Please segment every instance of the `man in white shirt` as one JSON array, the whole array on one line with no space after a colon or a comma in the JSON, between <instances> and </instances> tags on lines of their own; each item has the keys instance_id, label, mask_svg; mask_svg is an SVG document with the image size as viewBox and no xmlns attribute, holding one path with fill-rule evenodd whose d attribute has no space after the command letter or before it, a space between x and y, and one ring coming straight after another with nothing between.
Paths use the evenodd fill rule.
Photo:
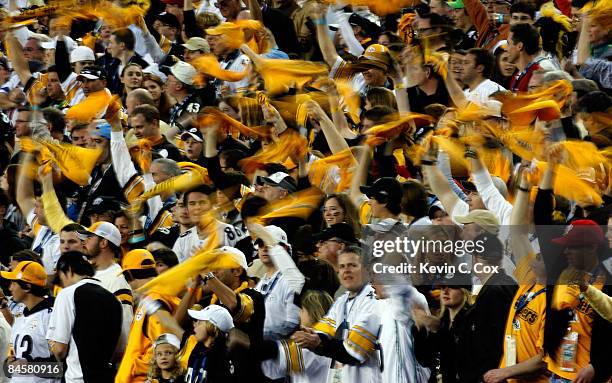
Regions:
<instances>
[{"instance_id":1,"label":"man in white shirt","mask_svg":"<svg viewBox=\"0 0 612 383\"><path fill-rule=\"evenodd\" d=\"M90 262L95 270L94 278L100 281L101 285L107 290L115 295L122 305L123 312L122 333L121 346L119 352L121 354L125 348L133 317L133 302L132 291L130 286L123 275L121 266L115 262L115 259L119 259L121 255L120 240L121 242L121 235L117 227L108 222L100 221L93 224L88 230L92 235L86 240L85 244Z\"/></svg>"},{"instance_id":2,"label":"man in white shirt","mask_svg":"<svg viewBox=\"0 0 612 383\"><path fill-rule=\"evenodd\" d=\"M258 225L249 225L250 232L257 236L255 243L257 247L258 255L266 270L265 274L255 288L264 298L266 309L266 314L263 331L264 339L277 340L286 338L299 327L300 319L300 310L296 303L305 281L304 277L298 269L288 252L291 248L288 242L286 233L279 227L270 225L264 228Z\"/></svg>"},{"instance_id":3,"label":"man in white shirt","mask_svg":"<svg viewBox=\"0 0 612 383\"><path fill-rule=\"evenodd\" d=\"M206 29L206 38L212 52L219 60L222 69L237 72L243 72L250 63L249 59L246 55L242 54L236 45L237 38L242 32L238 25L224 22L213 28ZM233 82L218 80L214 81L217 97L226 97L232 95L240 95L248 90L249 82L248 75L240 81Z\"/></svg>"},{"instance_id":4,"label":"man in white shirt","mask_svg":"<svg viewBox=\"0 0 612 383\"><path fill-rule=\"evenodd\" d=\"M65 382L70 383L109 382L114 380L115 370L111 362L121 336L122 311L120 302L94 278L94 271L85 254L77 252L69 252L62 255L58 262L56 278L63 288L57 295L46 337L50 342L52 352L59 361L66 361Z\"/></svg>"},{"instance_id":5,"label":"man in white shirt","mask_svg":"<svg viewBox=\"0 0 612 383\"><path fill-rule=\"evenodd\" d=\"M494 93L505 90L502 86L494 82L489 79L495 65L495 57L487 50L479 48L473 48L468 51L463 60L462 75L462 82L467 85L464 93L468 101L485 106L493 107L492 101L489 97Z\"/></svg>"},{"instance_id":6,"label":"man in white shirt","mask_svg":"<svg viewBox=\"0 0 612 383\"><path fill-rule=\"evenodd\" d=\"M336 362L341 362L341 382L368 382L375 383L382 382L382 371L381 356L379 352L379 339L381 320L374 290L368 281L366 266L363 259L363 251L357 246L348 246L339 257L339 275L342 286L346 288L347 292L337 299L326 315L311 329L305 329L295 332L292 337L299 346L310 350L319 355L331 357ZM334 368L329 373L335 375Z\"/></svg>"},{"instance_id":7,"label":"man in white shirt","mask_svg":"<svg viewBox=\"0 0 612 383\"><path fill-rule=\"evenodd\" d=\"M445 81L450 97L457 108L462 109L466 108L471 103L479 105L487 109L490 115L499 116L501 113L501 104L498 100L489 99L491 95L497 92L506 90L502 86L490 80L491 75L495 65L495 58L489 51L479 48L472 48L464 55L461 76L461 82L467 87L464 91L453 76L446 76Z\"/></svg>"},{"instance_id":8,"label":"man in white shirt","mask_svg":"<svg viewBox=\"0 0 612 383\"><path fill-rule=\"evenodd\" d=\"M208 226L212 225L216 226L218 242L218 247L224 246L239 247L238 242L244 240L251 241L244 233L238 233L233 226L214 219L211 222L203 223L201 217L212 209L212 195L216 190L206 185L201 185L184 193L183 199L188 211L190 219L195 226L181 234L173 246L173 250L181 263L188 259L207 244L210 239Z\"/></svg>"}]
</instances>

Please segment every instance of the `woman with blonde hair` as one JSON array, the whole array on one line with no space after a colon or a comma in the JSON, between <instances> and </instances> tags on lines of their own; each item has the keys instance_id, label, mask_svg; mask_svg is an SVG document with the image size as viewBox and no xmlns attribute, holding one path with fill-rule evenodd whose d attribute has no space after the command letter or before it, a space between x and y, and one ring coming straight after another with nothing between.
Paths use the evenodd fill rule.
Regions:
<instances>
[{"instance_id":1,"label":"woman with blonde hair","mask_svg":"<svg viewBox=\"0 0 612 383\"><path fill-rule=\"evenodd\" d=\"M176 335L168 333L159 336L155 342L153 348L153 356L147 378L146 383L184 383L183 377L184 372L180 365L178 358L180 347L180 341Z\"/></svg>"},{"instance_id":2,"label":"woman with blonde hair","mask_svg":"<svg viewBox=\"0 0 612 383\"><path fill-rule=\"evenodd\" d=\"M461 350L457 347L456 340L461 332L463 319L470 307L470 300L471 280L469 274L456 273L452 278L445 279L442 283L440 299L441 309L438 317L440 321L437 331L432 335L435 353L437 354L439 361L439 366L434 366L437 374L442 376L442 381L447 382L457 382L457 369L455 365L458 354Z\"/></svg>"}]
</instances>

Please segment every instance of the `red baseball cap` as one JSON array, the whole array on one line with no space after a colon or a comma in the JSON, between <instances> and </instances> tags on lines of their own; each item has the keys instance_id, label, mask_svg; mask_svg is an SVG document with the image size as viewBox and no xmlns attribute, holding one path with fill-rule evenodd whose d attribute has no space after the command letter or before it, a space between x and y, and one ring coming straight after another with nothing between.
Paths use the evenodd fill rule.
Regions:
<instances>
[{"instance_id":1,"label":"red baseball cap","mask_svg":"<svg viewBox=\"0 0 612 383\"><path fill-rule=\"evenodd\" d=\"M570 224L569 229L563 237L553 239L552 242L563 246L583 246L596 244L597 245L601 244L605 238L602 228L594 221L584 219L586 220L575 220Z\"/></svg>"},{"instance_id":2,"label":"red baseball cap","mask_svg":"<svg viewBox=\"0 0 612 383\"><path fill-rule=\"evenodd\" d=\"M170 5L175 5L182 6L184 2L181 0L161 0L162 3Z\"/></svg>"}]
</instances>

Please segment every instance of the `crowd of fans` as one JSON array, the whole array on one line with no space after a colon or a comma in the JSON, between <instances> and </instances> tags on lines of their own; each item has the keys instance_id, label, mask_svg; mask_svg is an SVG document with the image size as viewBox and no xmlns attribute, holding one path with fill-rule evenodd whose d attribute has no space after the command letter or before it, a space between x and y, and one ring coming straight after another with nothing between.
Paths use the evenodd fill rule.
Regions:
<instances>
[{"instance_id":1,"label":"crowd of fans","mask_svg":"<svg viewBox=\"0 0 612 383\"><path fill-rule=\"evenodd\" d=\"M612 201L612 2L605 0L349 0L334 2L283 0L160 0L0 0L0 263L0 353L2 382L299 382L388 383L609 382L611 377L612 305L611 291ZM451 245L447 247L400 247L408 241ZM459 246L468 242L480 245L478 251Z\"/></svg>"}]
</instances>

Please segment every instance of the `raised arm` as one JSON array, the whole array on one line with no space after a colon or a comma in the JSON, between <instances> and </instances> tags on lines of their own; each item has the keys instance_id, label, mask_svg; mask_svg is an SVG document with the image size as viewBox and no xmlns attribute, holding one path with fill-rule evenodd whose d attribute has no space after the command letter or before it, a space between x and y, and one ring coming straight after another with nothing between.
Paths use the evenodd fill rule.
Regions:
<instances>
[{"instance_id":1,"label":"raised arm","mask_svg":"<svg viewBox=\"0 0 612 383\"><path fill-rule=\"evenodd\" d=\"M137 21L137 25L141 30L144 43L146 49L156 63L160 62L164 59L166 55L160 47L154 36L153 36L148 28L144 18L140 17Z\"/></svg>"},{"instance_id":2,"label":"raised arm","mask_svg":"<svg viewBox=\"0 0 612 383\"><path fill-rule=\"evenodd\" d=\"M360 186L365 185L367 181L368 170L371 159L371 148L367 145L360 148L361 150L360 154L358 157L358 163L356 168L354 171L350 189L349 192L349 197L351 201L356 207L360 207L365 197L365 195L360 191Z\"/></svg>"},{"instance_id":3,"label":"raised arm","mask_svg":"<svg viewBox=\"0 0 612 383\"><path fill-rule=\"evenodd\" d=\"M577 54L576 65L583 65L586 61L591 55L590 51L589 34L589 29L591 22L591 20L588 14L582 15L582 23L581 28L577 45Z\"/></svg>"},{"instance_id":4,"label":"raised arm","mask_svg":"<svg viewBox=\"0 0 612 383\"><path fill-rule=\"evenodd\" d=\"M278 244L278 243L267 230L267 229L259 224L254 224L249 227L252 234L264 241L265 245L269 247L270 256L274 264L281 272L284 278L295 292L299 294L301 291L305 282L305 278L284 248Z\"/></svg>"},{"instance_id":5,"label":"raised arm","mask_svg":"<svg viewBox=\"0 0 612 383\"><path fill-rule=\"evenodd\" d=\"M350 148L349 147L345 140L335 127L333 122L326 114L317 102L313 101L308 101L306 106L310 116L311 116L318 121L324 134L330 149L334 155L337 153Z\"/></svg>"},{"instance_id":6,"label":"raised arm","mask_svg":"<svg viewBox=\"0 0 612 383\"><path fill-rule=\"evenodd\" d=\"M335 82L330 79L325 89L327 92L334 126L336 127L343 138L348 139L353 139L357 137L357 136L349 127L347 119L342 109L338 92Z\"/></svg>"},{"instance_id":7,"label":"raised arm","mask_svg":"<svg viewBox=\"0 0 612 383\"><path fill-rule=\"evenodd\" d=\"M430 186L431 190L440 200L446 212L451 216L455 207L460 200L458 196L453 192L445 176L436 166L435 157L432 155L427 155L421 163L421 169ZM461 201L462 203L466 202Z\"/></svg>"},{"instance_id":8,"label":"raised arm","mask_svg":"<svg viewBox=\"0 0 612 383\"><path fill-rule=\"evenodd\" d=\"M469 150L467 155L470 157L471 170L471 174L477 189L482 198L486 208L497 215L502 225L508 223L513 206L513 205L505 199L501 193L495 186L492 178L488 170L478 155L474 150Z\"/></svg>"},{"instance_id":9,"label":"raised arm","mask_svg":"<svg viewBox=\"0 0 612 383\"><path fill-rule=\"evenodd\" d=\"M337 20L338 20L339 28L341 34L350 54L357 57L361 55L365 50L361 44L355 36L352 28L348 21L348 17L343 10L338 10L334 12Z\"/></svg>"},{"instance_id":10,"label":"raised arm","mask_svg":"<svg viewBox=\"0 0 612 383\"><path fill-rule=\"evenodd\" d=\"M14 70L18 76L22 85L25 86L32 76L32 74L30 71L27 59L23 56L23 48L21 44L11 30L6 31L6 42L9 48L9 57L12 64Z\"/></svg>"},{"instance_id":11,"label":"raised arm","mask_svg":"<svg viewBox=\"0 0 612 383\"><path fill-rule=\"evenodd\" d=\"M184 18L184 29L185 35L189 38L194 37L198 37L203 36L203 32L196 22L196 17L193 5L193 0L184 0L183 12ZM250 15L253 15L252 11Z\"/></svg>"},{"instance_id":12,"label":"raised arm","mask_svg":"<svg viewBox=\"0 0 612 383\"><path fill-rule=\"evenodd\" d=\"M324 14L324 7L317 3L313 8L313 15L316 19L312 20L316 27L317 39L323 58L326 64L331 68L334 66L339 56L336 51L334 44L328 34L328 26Z\"/></svg>"},{"instance_id":13,"label":"raised arm","mask_svg":"<svg viewBox=\"0 0 612 383\"><path fill-rule=\"evenodd\" d=\"M510 222L510 245L514 258L515 264L519 264L522 258L534 253L534 249L531 245L529 238L529 204L531 185L527 177L528 173L524 168L520 175L520 182L512 212Z\"/></svg>"},{"instance_id":14,"label":"raised arm","mask_svg":"<svg viewBox=\"0 0 612 383\"><path fill-rule=\"evenodd\" d=\"M65 214L61 207L56 194L53 183L53 170L46 172L41 168L39 171L39 177L42 184L43 193L42 198L43 205L47 219L48 225L54 233L59 234L62 228L69 224L74 223Z\"/></svg>"},{"instance_id":15,"label":"raised arm","mask_svg":"<svg viewBox=\"0 0 612 383\"><path fill-rule=\"evenodd\" d=\"M17 182L16 197L18 205L23 215L26 216L35 208L35 197L33 187L33 181L29 174L30 169L33 165L33 160L34 158L32 154L27 153L24 156L19 167Z\"/></svg>"},{"instance_id":16,"label":"raised arm","mask_svg":"<svg viewBox=\"0 0 612 383\"><path fill-rule=\"evenodd\" d=\"M453 102L458 109L463 109L468 105L468 101L462 89L452 75L447 75L444 80L446 87Z\"/></svg>"}]
</instances>

